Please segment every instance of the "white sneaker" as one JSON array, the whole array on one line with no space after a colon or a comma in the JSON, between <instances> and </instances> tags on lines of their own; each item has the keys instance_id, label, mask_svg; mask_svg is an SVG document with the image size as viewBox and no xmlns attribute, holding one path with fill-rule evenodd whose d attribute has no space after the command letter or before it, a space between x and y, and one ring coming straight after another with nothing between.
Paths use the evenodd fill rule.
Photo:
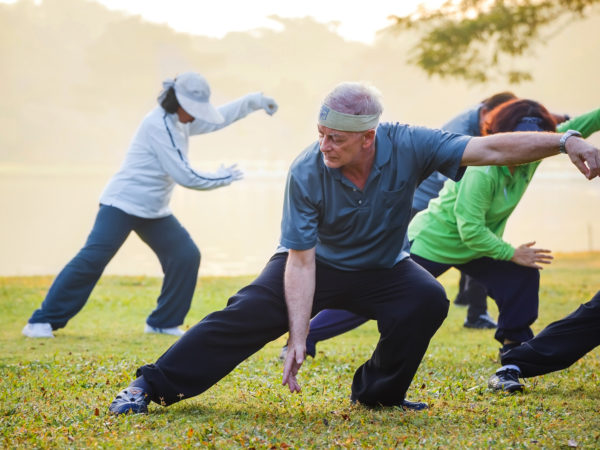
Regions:
<instances>
[{"instance_id":1,"label":"white sneaker","mask_svg":"<svg viewBox=\"0 0 600 450\"><path fill-rule=\"evenodd\" d=\"M22 334L28 337L33 338L54 338L54 337L50 323L27 323L23 329Z\"/></svg>"},{"instance_id":2,"label":"white sneaker","mask_svg":"<svg viewBox=\"0 0 600 450\"><path fill-rule=\"evenodd\" d=\"M185 332L179 328L178 327L166 328L160 328L152 327L147 324L145 326L144 333L167 334L177 336L182 336Z\"/></svg>"}]
</instances>

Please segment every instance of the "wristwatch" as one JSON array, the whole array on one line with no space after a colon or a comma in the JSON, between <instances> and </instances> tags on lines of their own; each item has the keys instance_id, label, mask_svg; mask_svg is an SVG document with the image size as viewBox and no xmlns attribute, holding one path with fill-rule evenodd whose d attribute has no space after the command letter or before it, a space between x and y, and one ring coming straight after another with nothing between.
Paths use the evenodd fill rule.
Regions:
<instances>
[{"instance_id":1,"label":"wristwatch","mask_svg":"<svg viewBox=\"0 0 600 450\"><path fill-rule=\"evenodd\" d=\"M566 142L569 137L573 136L582 137L581 133L575 130L569 129L561 136L560 141L559 150L560 152L565 154L567 153L566 148Z\"/></svg>"}]
</instances>

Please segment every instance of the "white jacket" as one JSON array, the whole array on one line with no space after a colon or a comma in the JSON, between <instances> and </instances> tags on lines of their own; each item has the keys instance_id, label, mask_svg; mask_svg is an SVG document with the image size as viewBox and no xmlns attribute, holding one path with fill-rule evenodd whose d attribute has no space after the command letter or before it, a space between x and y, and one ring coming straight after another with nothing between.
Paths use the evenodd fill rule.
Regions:
<instances>
[{"instance_id":1,"label":"white jacket","mask_svg":"<svg viewBox=\"0 0 600 450\"><path fill-rule=\"evenodd\" d=\"M218 108L225 121L220 124L211 124L197 119L187 124L180 123L176 114L167 114L160 105L145 116L131 143L125 159L119 171L111 178L100 197L100 203L118 208L131 215L146 218L160 218L171 214L169 204L173 189L176 183L191 189L208 190L228 185L234 180L228 171L218 171L214 173L202 172L194 169L190 166L188 158L188 143L190 135L202 134L218 130L261 108L262 93L253 93Z\"/></svg>"}]
</instances>

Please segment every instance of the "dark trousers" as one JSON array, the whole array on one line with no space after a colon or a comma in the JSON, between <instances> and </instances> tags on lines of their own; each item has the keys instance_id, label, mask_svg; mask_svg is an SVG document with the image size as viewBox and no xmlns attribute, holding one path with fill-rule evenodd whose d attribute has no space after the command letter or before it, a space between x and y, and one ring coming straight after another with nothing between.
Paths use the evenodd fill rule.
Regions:
<instances>
[{"instance_id":1,"label":"dark trousers","mask_svg":"<svg viewBox=\"0 0 600 450\"><path fill-rule=\"evenodd\" d=\"M165 275L157 305L147 319L148 325L161 328L175 327L182 324L190 306L197 280L200 257L200 252L187 232L173 215L157 219L146 219L130 215L115 207L101 205L92 230L84 246L56 277L39 309L34 312L29 320L30 323L50 323L53 329L60 329L83 308L106 266L128 237L131 231L135 231L144 242L149 245L158 257Z\"/></svg>"},{"instance_id":2,"label":"dark trousers","mask_svg":"<svg viewBox=\"0 0 600 450\"><path fill-rule=\"evenodd\" d=\"M468 274L468 279L475 283L472 288L483 290L484 307L486 291L496 301L499 310L498 327L494 337L502 344L505 338L515 342L522 342L534 336L529 326L536 320L538 312L539 270L525 267L508 261L501 261L488 258L479 258L466 264L454 265L463 273ZM307 338L307 348L315 352L316 343L337 336L353 329L366 322L366 318L347 311L332 310L321 311L310 323L310 331ZM446 264L436 263L412 254L412 259L426 269L436 278L453 266Z\"/></svg>"},{"instance_id":3,"label":"dark trousers","mask_svg":"<svg viewBox=\"0 0 600 450\"><path fill-rule=\"evenodd\" d=\"M354 271L342 271L317 263L315 292L312 315L325 308L345 309L369 319L377 320L380 339L370 359L356 370L352 384L352 394L359 402L369 405L397 405L402 401L432 337L446 316L449 304L442 286L426 271L408 258L389 269ZM231 297L226 308L210 314L189 330L153 364L143 366L136 371L152 388L152 401L167 405L202 393L230 372L240 363L268 343L288 331L288 320L284 294L283 278L287 254L275 254L258 278Z\"/></svg>"},{"instance_id":4,"label":"dark trousers","mask_svg":"<svg viewBox=\"0 0 600 450\"><path fill-rule=\"evenodd\" d=\"M314 357L316 353L316 344L321 341L326 340L344 333L353 329L365 323L368 319L362 316L353 313L349 311L334 309L327 309L320 312L311 320L309 332L306 343L307 349L307 353Z\"/></svg>"},{"instance_id":5,"label":"dark trousers","mask_svg":"<svg viewBox=\"0 0 600 450\"><path fill-rule=\"evenodd\" d=\"M501 356L502 365L514 364L520 367L522 377L531 377L567 368L587 353L600 344L600 291L587 303L583 304L575 311L566 317L550 324L532 339L508 351Z\"/></svg>"},{"instance_id":6,"label":"dark trousers","mask_svg":"<svg viewBox=\"0 0 600 450\"><path fill-rule=\"evenodd\" d=\"M436 278L453 266L462 272L467 274L485 286L488 294L497 304L499 312L498 325L494 338L502 344L505 339L515 342L522 342L530 339L534 336L530 326L537 318L539 303L539 270L519 265L509 261L497 260L485 257L476 259L464 264L451 265L434 262L416 255L412 254L412 258L430 272Z\"/></svg>"},{"instance_id":7,"label":"dark trousers","mask_svg":"<svg viewBox=\"0 0 600 450\"><path fill-rule=\"evenodd\" d=\"M474 323L481 315L485 315L487 312L487 292L485 286L480 283L472 277L462 272L460 274L459 287L459 291L456 298L455 303L463 304L468 306L467 315L467 320Z\"/></svg>"}]
</instances>

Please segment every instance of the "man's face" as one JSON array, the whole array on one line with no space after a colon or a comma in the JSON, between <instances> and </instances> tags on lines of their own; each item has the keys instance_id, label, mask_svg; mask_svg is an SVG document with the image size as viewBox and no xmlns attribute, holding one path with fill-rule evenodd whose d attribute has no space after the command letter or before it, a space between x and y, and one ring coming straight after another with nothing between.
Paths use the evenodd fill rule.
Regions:
<instances>
[{"instance_id":1,"label":"man's face","mask_svg":"<svg viewBox=\"0 0 600 450\"><path fill-rule=\"evenodd\" d=\"M318 125L319 143L325 165L331 168L339 168L356 162L364 144L364 132L349 132L337 130Z\"/></svg>"}]
</instances>

